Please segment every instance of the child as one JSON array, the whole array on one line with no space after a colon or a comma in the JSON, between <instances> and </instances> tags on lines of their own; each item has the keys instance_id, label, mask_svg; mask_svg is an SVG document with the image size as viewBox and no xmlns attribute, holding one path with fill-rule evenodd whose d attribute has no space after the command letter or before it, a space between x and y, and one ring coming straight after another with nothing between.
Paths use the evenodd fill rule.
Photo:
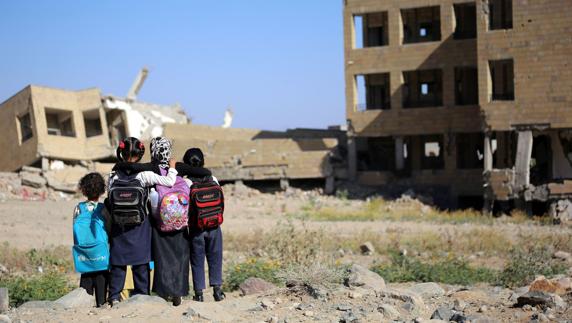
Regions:
<instances>
[{"instance_id":1,"label":"child","mask_svg":"<svg viewBox=\"0 0 572 323\"><path fill-rule=\"evenodd\" d=\"M209 272L209 283L213 290L213 295L216 302L221 301L226 297L221 288L222 284L223 243L222 232L220 226L208 229L200 229L192 224L189 226L191 249L191 267L194 293L193 300L201 302L204 302L203 291L205 288L205 274L204 269L205 255L208 264ZM204 167L204 156L202 152L199 148L190 148L185 154L183 160L185 164L194 167ZM205 178L190 178L186 180L190 188L193 184L193 179L204 182ZM213 175L207 179L213 181L218 185L218 181Z\"/></svg>"},{"instance_id":2,"label":"child","mask_svg":"<svg viewBox=\"0 0 572 323\"><path fill-rule=\"evenodd\" d=\"M134 283L134 288L131 295L142 294L148 295L150 291L150 273L149 264L151 260L151 226L147 206L148 188L157 184L170 187L175 183L177 172L174 166L174 161L169 161L172 166L165 177L150 171L131 171L130 165L139 162L144 154L145 150L143 143L136 138L130 137L120 142L117 152L117 157L122 163L117 163L110 175L109 185L110 189L108 208L113 211L117 206L113 203L112 198L122 198L121 194L113 196L114 182L138 186L134 187L123 186L122 189L141 190L145 192L136 206L138 213L143 213L140 219L140 223L135 224L123 225L117 222L119 218L114 216L111 231L112 238L110 252L111 270L110 275L109 302L111 306L120 301L120 294L124 286L127 266L131 266ZM132 215L128 214L128 221L132 220ZM114 213L119 216L120 212Z\"/></svg>"},{"instance_id":3,"label":"child","mask_svg":"<svg viewBox=\"0 0 572 323\"><path fill-rule=\"evenodd\" d=\"M80 287L84 288L92 296L95 290L96 305L99 307L105 303L107 294L109 259L109 254L108 237L106 228L109 224L102 213L104 208L103 204L98 202L100 197L105 193L105 182L102 176L98 173L90 173L81 178L78 187L87 200L78 204L74 211L73 223L74 231L74 245L73 250L75 267L77 271L81 272Z\"/></svg>"}]
</instances>

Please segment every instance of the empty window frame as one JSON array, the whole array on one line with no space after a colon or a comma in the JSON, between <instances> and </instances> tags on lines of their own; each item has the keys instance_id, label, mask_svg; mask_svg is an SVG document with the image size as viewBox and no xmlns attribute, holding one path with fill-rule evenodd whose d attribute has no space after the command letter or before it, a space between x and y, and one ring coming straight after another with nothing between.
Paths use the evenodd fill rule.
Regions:
<instances>
[{"instance_id":1,"label":"empty window frame","mask_svg":"<svg viewBox=\"0 0 572 323\"><path fill-rule=\"evenodd\" d=\"M101 122L99 109L92 109L94 110L84 111L83 114L84 123L85 127L86 137L91 137L98 136L103 134Z\"/></svg>"},{"instance_id":2,"label":"empty window frame","mask_svg":"<svg viewBox=\"0 0 572 323\"><path fill-rule=\"evenodd\" d=\"M455 67L455 101L456 105L474 105L478 104L478 73L476 67Z\"/></svg>"},{"instance_id":3,"label":"empty window frame","mask_svg":"<svg viewBox=\"0 0 572 323\"><path fill-rule=\"evenodd\" d=\"M458 169L482 169L484 166L484 135L481 133L460 133L456 135L457 167Z\"/></svg>"},{"instance_id":4,"label":"empty window frame","mask_svg":"<svg viewBox=\"0 0 572 323\"><path fill-rule=\"evenodd\" d=\"M356 41L355 48L374 47L387 46L389 42L388 35L388 19L387 12L377 12L375 13L371 13L354 16L354 28L356 35Z\"/></svg>"},{"instance_id":5,"label":"empty window frame","mask_svg":"<svg viewBox=\"0 0 572 323\"><path fill-rule=\"evenodd\" d=\"M489 0L489 30L508 29L513 29L513 15L512 0Z\"/></svg>"},{"instance_id":6,"label":"empty window frame","mask_svg":"<svg viewBox=\"0 0 572 323\"><path fill-rule=\"evenodd\" d=\"M72 111L55 109L51 108L46 108L45 112L48 134L51 135L71 137L75 137L75 132L73 119L73 115Z\"/></svg>"},{"instance_id":7,"label":"empty window frame","mask_svg":"<svg viewBox=\"0 0 572 323\"><path fill-rule=\"evenodd\" d=\"M514 88L514 64L512 59L506 59L504 60L497 60L489 61L489 66L491 82L491 101L511 101L515 99Z\"/></svg>"},{"instance_id":8,"label":"empty window frame","mask_svg":"<svg viewBox=\"0 0 572 323\"><path fill-rule=\"evenodd\" d=\"M404 83L403 86L403 108L409 108L434 107L442 106L442 71L438 69L433 69L431 70L420 70L403 72Z\"/></svg>"},{"instance_id":9,"label":"empty window frame","mask_svg":"<svg viewBox=\"0 0 572 323\"><path fill-rule=\"evenodd\" d=\"M32 121L30 112L27 112L17 118L18 125L20 130L20 143L22 143L32 138L33 136Z\"/></svg>"},{"instance_id":10,"label":"empty window frame","mask_svg":"<svg viewBox=\"0 0 572 323\"><path fill-rule=\"evenodd\" d=\"M373 74L359 75L356 77L358 96L358 104L357 111L372 110L385 110L390 109L390 86L389 73L380 73L378 74Z\"/></svg>"},{"instance_id":11,"label":"empty window frame","mask_svg":"<svg viewBox=\"0 0 572 323\"><path fill-rule=\"evenodd\" d=\"M436 41L441 40L440 21L440 6L431 6L433 7L428 7L409 9L402 9L401 14L403 25L403 44Z\"/></svg>"},{"instance_id":12,"label":"empty window frame","mask_svg":"<svg viewBox=\"0 0 572 323\"><path fill-rule=\"evenodd\" d=\"M420 140L421 146L420 148L422 153L421 158L421 169L444 169L443 135L423 135Z\"/></svg>"},{"instance_id":13,"label":"empty window frame","mask_svg":"<svg viewBox=\"0 0 572 323\"><path fill-rule=\"evenodd\" d=\"M476 7L475 3L464 3L460 4L454 4L455 26L454 39L472 39L476 38L477 21L476 20Z\"/></svg>"},{"instance_id":14,"label":"empty window frame","mask_svg":"<svg viewBox=\"0 0 572 323\"><path fill-rule=\"evenodd\" d=\"M367 138L358 138L357 144L358 152L358 170L363 171L391 171L395 170L395 145L393 137L369 137Z\"/></svg>"}]
</instances>

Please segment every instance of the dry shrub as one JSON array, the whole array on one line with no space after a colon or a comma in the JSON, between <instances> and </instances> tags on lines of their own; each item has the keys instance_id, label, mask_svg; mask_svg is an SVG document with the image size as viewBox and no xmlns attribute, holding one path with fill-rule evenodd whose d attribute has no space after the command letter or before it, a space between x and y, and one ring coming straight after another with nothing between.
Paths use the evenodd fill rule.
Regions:
<instances>
[{"instance_id":1,"label":"dry shrub","mask_svg":"<svg viewBox=\"0 0 572 323\"><path fill-rule=\"evenodd\" d=\"M305 222L301 221L299 224L295 224L290 220L284 223L280 223L268 234L264 238L263 249L270 259L275 260L286 266L292 264L306 265L311 264L320 259L324 259L328 256L323 252L323 247L326 243L326 237L323 231L316 231L308 229Z\"/></svg>"}]
</instances>

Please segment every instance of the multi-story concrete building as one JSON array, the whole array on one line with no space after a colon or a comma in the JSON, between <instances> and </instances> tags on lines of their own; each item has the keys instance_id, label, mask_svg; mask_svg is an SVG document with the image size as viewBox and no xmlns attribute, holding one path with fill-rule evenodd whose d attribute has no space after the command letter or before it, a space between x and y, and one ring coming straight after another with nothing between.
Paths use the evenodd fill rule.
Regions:
<instances>
[{"instance_id":1,"label":"multi-story concrete building","mask_svg":"<svg viewBox=\"0 0 572 323\"><path fill-rule=\"evenodd\" d=\"M411 188L432 194L439 205L454 207L480 207L486 190L488 200L508 200L521 197L535 185L572 177L570 136L568 129L572 128L572 18L572 2L565 0L472 0L344 0L346 107L349 130L349 174L361 183L384 186ZM512 170L495 177L500 169Z\"/></svg>"}]
</instances>

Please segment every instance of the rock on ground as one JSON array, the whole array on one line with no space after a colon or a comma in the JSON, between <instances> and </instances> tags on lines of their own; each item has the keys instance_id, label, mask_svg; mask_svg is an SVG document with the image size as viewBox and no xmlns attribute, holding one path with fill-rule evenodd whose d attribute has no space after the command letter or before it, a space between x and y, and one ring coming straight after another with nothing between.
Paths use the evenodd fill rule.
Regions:
<instances>
[{"instance_id":1,"label":"rock on ground","mask_svg":"<svg viewBox=\"0 0 572 323\"><path fill-rule=\"evenodd\" d=\"M251 295L265 292L273 289L277 287L275 285L260 278L250 277L243 282L239 287L240 292L242 296Z\"/></svg>"},{"instance_id":2,"label":"rock on ground","mask_svg":"<svg viewBox=\"0 0 572 323\"><path fill-rule=\"evenodd\" d=\"M140 294L128 298L127 300L121 302L113 307L122 308L133 305L150 304L162 304L167 305L168 303L163 298L156 296L144 295Z\"/></svg>"},{"instance_id":3,"label":"rock on ground","mask_svg":"<svg viewBox=\"0 0 572 323\"><path fill-rule=\"evenodd\" d=\"M64 309L64 306L60 304L56 303L52 301L30 301L23 304L18 307L18 310L37 309L51 309L55 310Z\"/></svg>"},{"instance_id":4,"label":"rock on ground","mask_svg":"<svg viewBox=\"0 0 572 323\"><path fill-rule=\"evenodd\" d=\"M94 296L88 294L84 288L77 288L66 295L53 302L63 306L67 309L74 308L91 307L95 305L95 300Z\"/></svg>"},{"instance_id":5,"label":"rock on ground","mask_svg":"<svg viewBox=\"0 0 572 323\"><path fill-rule=\"evenodd\" d=\"M0 314L9 310L9 296L8 289L6 288L0 288Z\"/></svg>"},{"instance_id":6,"label":"rock on ground","mask_svg":"<svg viewBox=\"0 0 572 323\"><path fill-rule=\"evenodd\" d=\"M360 246L361 253L365 255L372 255L375 251L375 249L372 243L368 241L369 242L366 242Z\"/></svg>"},{"instance_id":7,"label":"rock on ground","mask_svg":"<svg viewBox=\"0 0 572 323\"><path fill-rule=\"evenodd\" d=\"M545 306L553 308L565 308L566 304L560 296L548 293L541 291L531 291L519 297L518 297L516 306L519 307L526 305L537 306L535 305Z\"/></svg>"},{"instance_id":8,"label":"rock on ground","mask_svg":"<svg viewBox=\"0 0 572 323\"><path fill-rule=\"evenodd\" d=\"M11 323L11 319L6 315L0 315L0 323Z\"/></svg>"},{"instance_id":9,"label":"rock on ground","mask_svg":"<svg viewBox=\"0 0 572 323\"><path fill-rule=\"evenodd\" d=\"M371 271L364 267L353 263L349 270L349 275L345 282L348 287L362 287L375 290L380 290L385 288L385 282L383 278L376 273Z\"/></svg>"},{"instance_id":10,"label":"rock on ground","mask_svg":"<svg viewBox=\"0 0 572 323\"><path fill-rule=\"evenodd\" d=\"M413 292L425 298L444 296L446 291L437 284L433 282L428 282L426 283L420 283L415 285L410 288L409 287L409 291Z\"/></svg>"},{"instance_id":11,"label":"rock on ground","mask_svg":"<svg viewBox=\"0 0 572 323\"><path fill-rule=\"evenodd\" d=\"M398 319L401 315L399 311L393 306L389 304L383 304L378 307L378 311L387 319Z\"/></svg>"}]
</instances>

